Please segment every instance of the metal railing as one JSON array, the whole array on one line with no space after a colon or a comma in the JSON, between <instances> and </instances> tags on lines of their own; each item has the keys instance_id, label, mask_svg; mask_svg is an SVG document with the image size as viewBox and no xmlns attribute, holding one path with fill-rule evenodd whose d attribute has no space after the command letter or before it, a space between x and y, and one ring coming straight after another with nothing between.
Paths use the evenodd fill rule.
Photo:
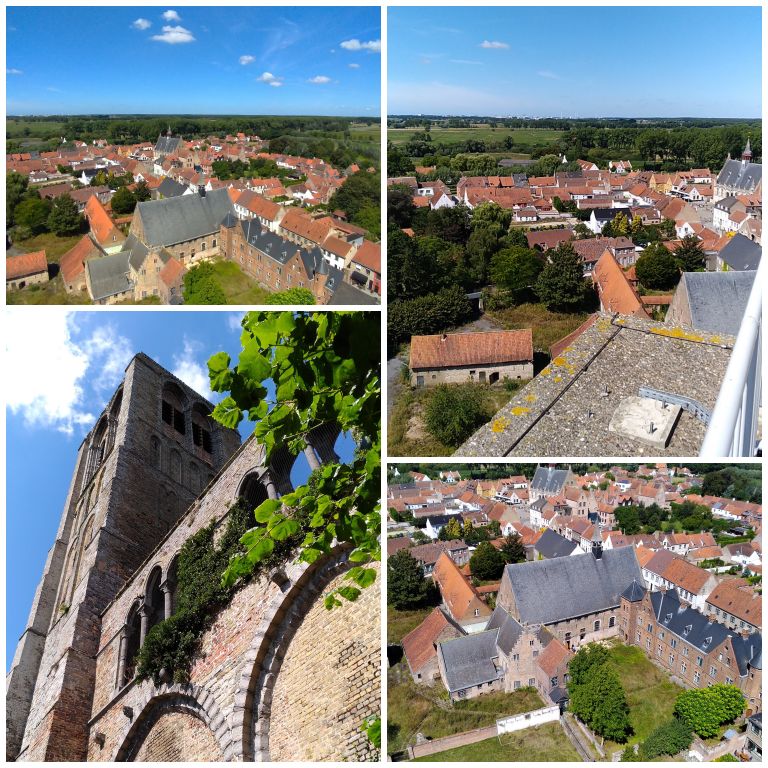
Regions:
<instances>
[{"instance_id":1,"label":"metal railing","mask_svg":"<svg viewBox=\"0 0 768 768\"><path fill-rule=\"evenodd\" d=\"M705 458L713 458L729 456L755 456L757 445L758 419L761 402L761 332L762 290L764 270L762 260L757 271L738 334L699 455Z\"/></svg>"}]
</instances>

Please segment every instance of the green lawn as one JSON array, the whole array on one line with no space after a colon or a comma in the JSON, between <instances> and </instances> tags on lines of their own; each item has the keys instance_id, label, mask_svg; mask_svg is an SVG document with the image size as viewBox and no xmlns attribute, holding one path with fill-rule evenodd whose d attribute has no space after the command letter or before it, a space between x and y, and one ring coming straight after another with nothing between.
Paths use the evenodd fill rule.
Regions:
<instances>
[{"instance_id":1,"label":"green lawn","mask_svg":"<svg viewBox=\"0 0 768 768\"><path fill-rule=\"evenodd\" d=\"M32 121L21 119L6 119L6 125L7 139L42 138L46 139L60 136L64 129L65 123L60 121L48 120Z\"/></svg>"},{"instance_id":2,"label":"green lawn","mask_svg":"<svg viewBox=\"0 0 768 768\"><path fill-rule=\"evenodd\" d=\"M414 744L416 733L420 732L431 738L438 738L494 724L498 718L530 711L541 708L544 704L535 690L525 689L511 693L495 692L465 701L452 704L448 701L448 695L440 682L431 688L414 684L408 673L406 661L402 661L388 671L388 691L387 695L388 713L387 725L388 733L388 749L390 753L401 751L409 744Z\"/></svg>"},{"instance_id":3,"label":"green lawn","mask_svg":"<svg viewBox=\"0 0 768 768\"><path fill-rule=\"evenodd\" d=\"M405 611L399 611L389 606L387 608L387 643L400 643L403 637L418 626L432 611L434 607L429 607L415 610Z\"/></svg>"},{"instance_id":4,"label":"green lawn","mask_svg":"<svg viewBox=\"0 0 768 768\"><path fill-rule=\"evenodd\" d=\"M545 724L464 746L416 759L413 761L434 762L547 762L581 762L580 757L557 721Z\"/></svg>"},{"instance_id":5,"label":"green lawn","mask_svg":"<svg viewBox=\"0 0 768 768\"><path fill-rule=\"evenodd\" d=\"M563 132L551 129L518 129L500 128L492 129L485 124L470 128L450 128L432 127L430 133L433 143L439 143L450 144L463 142L471 139L489 142L502 142L510 135L516 147L522 147L551 144L562 136ZM387 139L397 146L409 142L413 134L423 132L423 128L387 128Z\"/></svg>"},{"instance_id":6,"label":"green lawn","mask_svg":"<svg viewBox=\"0 0 768 768\"><path fill-rule=\"evenodd\" d=\"M216 260L213 264L216 279L226 295L228 304L237 304L250 305L263 304L271 292L263 288L252 278L246 275L235 262L221 260Z\"/></svg>"},{"instance_id":7,"label":"green lawn","mask_svg":"<svg viewBox=\"0 0 768 768\"><path fill-rule=\"evenodd\" d=\"M75 246L82 238L84 233L71 236L61 237L50 232L46 232L25 240L18 240L12 244L17 248L25 252L34 252L42 250L46 250L46 258L49 263L58 263L61 257Z\"/></svg>"},{"instance_id":8,"label":"green lawn","mask_svg":"<svg viewBox=\"0 0 768 768\"><path fill-rule=\"evenodd\" d=\"M532 328L534 350L549 353L550 347L580 326L589 317L588 313L561 313L549 311L543 304L526 303L510 308L486 312L487 316L502 328L510 330Z\"/></svg>"},{"instance_id":9,"label":"green lawn","mask_svg":"<svg viewBox=\"0 0 768 768\"><path fill-rule=\"evenodd\" d=\"M429 387L411 390L406 384L400 391L393 405L388 432L388 453L393 456L450 456L459 445L450 446L444 444L428 432L421 419L435 390ZM485 384L469 384L450 385L454 387L468 387L482 393L486 413L489 420L510 400L514 393L503 386L495 387Z\"/></svg>"},{"instance_id":10,"label":"green lawn","mask_svg":"<svg viewBox=\"0 0 768 768\"><path fill-rule=\"evenodd\" d=\"M628 742L634 744L641 742L657 727L671 718L675 701L682 688L670 682L666 674L647 659L642 649L617 643L610 646L610 656L625 689L630 710L630 722L634 731ZM622 749L625 745L619 745L606 740L605 747L607 753Z\"/></svg>"},{"instance_id":11,"label":"green lawn","mask_svg":"<svg viewBox=\"0 0 768 768\"><path fill-rule=\"evenodd\" d=\"M6 291L6 301L8 305L73 305L92 304L87 292L67 293L65 289L61 276L57 276L45 284L29 286L21 290Z\"/></svg>"}]
</instances>

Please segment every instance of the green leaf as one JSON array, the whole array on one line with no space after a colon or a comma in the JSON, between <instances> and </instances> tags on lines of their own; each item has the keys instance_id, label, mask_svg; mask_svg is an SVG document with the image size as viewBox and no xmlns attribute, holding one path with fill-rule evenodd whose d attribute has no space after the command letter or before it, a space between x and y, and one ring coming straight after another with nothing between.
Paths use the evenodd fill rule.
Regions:
<instances>
[{"instance_id":1,"label":"green leaf","mask_svg":"<svg viewBox=\"0 0 768 768\"><path fill-rule=\"evenodd\" d=\"M238 372L243 375L248 377L257 382L261 382L268 378L272 370L272 364L261 352L256 342L251 341L242 351L239 358Z\"/></svg>"},{"instance_id":2,"label":"green leaf","mask_svg":"<svg viewBox=\"0 0 768 768\"><path fill-rule=\"evenodd\" d=\"M236 429L242 419L242 412L233 398L229 396L216 405L211 415L218 422L223 426L232 429Z\"/></svg>"},{"instance_id":3,"label":"green leaf","mask_svg":"<svg viewBox=\"0 0 768 768\"><path fill-rule=\"evenodd\" d=\"M371 568L363 568L358 566L351 569L347 574L346 578L351 579L361 587L366 588L372 585L376 579L376 570Z\"/></svg>"},{"instance_id":4,"label":"green leaf","mask_svg":"<svg viewBox=\"0 0 768 768\"><path fill-rule=\"evenodd\" d=\"M324 605L327 610L331 610L335 607L341 606L342 604L335 595L334 593L330 593L324 597Z\"/></svg>"},{"instance_id":5,"label":"green leaf","mask_svg":"<svg viewBox=\"0 0 768 768\"><path fill-rule=\"evenodd\" d=\"M249 563L254 564L258 562L271 554L274 549L275 543L273 539L264 536L246 551L246 557Z\"/></svg>"},{"instance_id":6,"label":"green leaf","mask_svg":"<svg viewBox=\"0 0 768 768\"><path fill-rule=\"evenodd\" d=\"M270 534L275 540L282 541L297 533L300 529L300 524L296 521L288 518L284 518L270 529Z\"/></svg>"},{"instance_id":7,"label":"green leaf","mask_svg":"<svg viewBox=\"0 0 768 768\"><path fill-rule=\"evenodd\" d=\"M267 523L272 516L281 509L283 503L281 499L267 499L256 508L254 515L257 522L262 523Z\"/></svg>"},{"instance_id":8,"label":"green leaf","mask_svg":"<svg viewBox=\"0 0 768 768\"><path fill-rule=\"evenodd\" d=\"M348 586L343 586L338 588L338 593L346 599L350 601L355 601L360 596L361 592L360 590L354 587Z\"/></svg>"},{"instance_id":9,"label":"green leaf","mask_svg":"<svg viewBox=\"0 0 768 768\"><path fill-rule=\"evenodd\" d=\"M221 392L228 391L230 387L232 374L229 369L230 357L226 352L219 352L211 357L208 362L209 379L211 384L211 389L216 392Z\"/></svg>"}]
</instances>

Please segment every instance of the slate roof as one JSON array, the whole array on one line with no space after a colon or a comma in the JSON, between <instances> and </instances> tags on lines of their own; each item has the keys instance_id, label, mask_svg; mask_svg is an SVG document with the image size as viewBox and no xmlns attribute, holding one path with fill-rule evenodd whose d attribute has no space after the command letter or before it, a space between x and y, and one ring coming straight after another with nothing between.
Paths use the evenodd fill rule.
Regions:
<instances>
[{"instance_id":1,"label":"slate roof","mask_svg":"<svg viewBox=\"0 0 768 768\"><path fill-rule=\"evenodd\" d=\"M128 277L128 262L129 254L123 251L118 253L86 261L85 266L86 272L89 277L92 298L96 301L130 290L132 285Z\"/></svg>"},{"instance_id":2,"label":"slate roof","mask_svg":"<svg viewBox=\"0 0 768 768\"><path fill-rule=\"evenodd\" d=\"M413 336L411 340L410 359L410 366L412 370L428 368L460 367L488 364L500 364L533 360L532 332L529 328L524 330L479 332L422 336Z\"/></svg>"},{"instance_id":3,"label":"slate roof","mask_svg":"<svg viewBox=\"0 0 768 768\"><path fill-rule=\"evenodd\" d=\"M691 324L694 328L715 333L726 333L732 335L737 335L755 277L755 271L730 271L726 272L705 272L683 273L681 283L685 288L691 313Z\"/></svg>"},{"instance_id":4,"label":"slate roof","mask_svg":"<svg viewBox=\"0 0 768 768\"><path fill-rule=\"evenodd\" d=\"M684 608L675 589L664 592L652 592L649 597L658 623L702 652L707 653L718 647L730 636L733 646L740 675L746 675L750 665L761 669L761 635L757 632L745 638L719 622L715 622L690 606Z\"/></svg>"},{"instance_id":5,"label":"slate roof","mask_svg":"<svg viewBox=\"0 0 768 768\"><path fill-rule=\"evenodd\" d=\"M378 305L379 303L374 296L358 289L339 278L336 282L336 288L332 297L327 305ZM331 266L330 271L335 270Z\"/></svg>"},{"instance_id":6,"label":"slate roof","mask_svg":"<svg viewBox=\"0 0 768 768\"><path fill-rule=\"evenodd\" d=\"M182 141L181 137L166 136L160 135L154 148L155 155L167 155L176 153Z\"/></svg>"},{"instance_id":7,"label":"slate roof","mask_svg":"<svg viewBox=\"0 0 768 768\"><path fill-rule=\"evenodd\" d=\"M157 188L157 192L164 198L170 198L180 196L186 192L188 188L187 186L179 183L169 177L165 177Z\"/></svg>"},{"instance_id":8,"label":"slate roof","mask_svg":"<svg viewBox=\"0 0 768 768\"><path fill-rule=\"evenodd\" d=\"M620 596L630 602L637 602L643 599L646 591L640 582L633 580L629 587L628 586Z\"/></svg>"},{"instance_id":9,"label":"slate roof","mask_svg":"<svg viewBox=\"0 0 768 768\"><path fill-rule=\"evenodd\" d=\"M217 232L222 222L228 214L234 211L233 205L225 188L209 191L205 196L193 194L159 200L139 202L135 210L141 218L144 230L144 242L148 245L169 245L194 239Z\"/></svg>"},{"instance_id":10,"label":"slate roof","mask_svg":"<svg viewBox=\"0 0 768 768\"><path fill-rule=\"evenodd\" d=\"M534 546L536 552L540 553L544 558L549 559L569 556L578 546L576 542L567 539L561 535L550 529L546 529Z\"/></svg>"},{"instance_id":11,"label":"slate roof","mask_svg":"<svg viewBox=\"0 0 768 768\"><path fill-rule=\"evenodd\" d=\"M762 250L761 246L743 235L739 234L735 234L725 246L720 251L719 256L728 266L731 270L740 271L745 271L756 270L760 262Z\"/></svg>"},{"instance_id":12,"label":"slate roof","mask_svg":"<svg viewBox=\"0 0 768 768\"><path fill-rule=\"evenodd\" d=\"M505 566L503 580L509 581L516 603L520 622L550 624L564 620L617 607L620 603L620 595L634 580L641 581L642 577L633 546L603 551L602 558L596 558L590 553L579 555Z\"/></svg>"},{"instance_id":13,"label":"slate roof","mask_svg":"<svg viewBox=\"0 0 768 768\"><path fill-rule=\"evenodd\" d=\"M716 183L723 186L728 186L742 191L749 192L754 190L761 181L762 169L761 164L748 162L743 164L740 160L730 159L724 163L723 167L718 175Z\"/></svg>"},{"instance_id":14,"label":"slate roof","mask_svg":"<svg viewBox=\"0 0 768 768\"><path fill-rule=\"evenodd\" d=\"M445 680L449 693L497 680L503 678L503 671L497 668L493 661L498 655L496 644L497 630L491 630L469 635L439 643L438 652L442 658L445 672Z\"/></svg>"},{"instance_id":15,"label":"slate roof","mask_svg":"<svg viewBox=\"0 0 768 768\"><path fill-rule=\"evenodd\" d=\"M559 469L543 466L538 466L530 485L531 490L535 490L544 493L557 493L561 491L567 481L569 471L566 469Z\"/></svg>"}]
</instances>

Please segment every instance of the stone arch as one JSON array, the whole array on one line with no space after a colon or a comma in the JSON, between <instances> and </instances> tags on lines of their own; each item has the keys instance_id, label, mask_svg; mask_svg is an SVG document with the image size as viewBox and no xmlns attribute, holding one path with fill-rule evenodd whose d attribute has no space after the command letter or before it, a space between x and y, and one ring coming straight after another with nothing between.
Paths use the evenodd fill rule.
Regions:
<instances>
[{"instance_id":1,"label":"stone arch","mask_svg":"<svg viewBox=\"0 0 768 768\"><path fill-rule=\"evenodd\" d=\"M93 530L95 522L95 515L91 514L83 526L78 550L77 558L75 562L74 575L72 582L71 594L73 594L82 577L83 569L83 560L85 551L89 544L93 534Z\"/></svg>"},{"instance_id":2,"label":"stone arch","mask_svg":"<svg viewBox=\"0 0 768 768\"><path fill-rule=\"evenodd\" d=\"M174 711L186 713L202 721L211 732L218 745L224 760L228 760L232 752L231 745L232 735L224 715L220 710L212 694L201 686L193 684L162 684L158 687L150 681L145 681L142 685L142 697L138 705L134 709L134 718L125 725L116 742L117 746L111 758L112 762L131 761L140 747L153 725L162 714Z\"/></svg>"},{"instance_id":3,"label":"stone arch","mask_svg":"<svg viewBox=\"0 0 768 768\"><path fill-rule=\"evenodd\" d=\"M132 605L128 613L121 640L117 687L118 689L129 683L134 678L136 657L141 644L141 602L137 599Z\"/></svg>"},{"instance_id":4,"label":"stone arch","mask_svg":"<svg viewBox=\"0 0 768 768\"><path fill-rule=\"evenodd\" d=\"M164 583L169 595L169 612L167 612L169 616L174 614L176 609L177 604L178 572L179 553L177 552L170 561L166 570Z\"/></svg>"},{"instance_id":5,"label":"stone arch","mask_svg":"<svg viewBox=\"0 0 768 768\"><path fill-rule=\"evenodd\" d=\"M166 381L163 385L161 393L161 406L160 419L170 434L175 434L186 435L186 412L188 405L188 400L187 396L181 387L173 381Z\"/></svg>"},{"instance_id":6,"label":"stone arch","mask_svg":"<svg viewBox=\"0 0 768 768\"><path fill-rule=\"evenodd\" d=\"M197 455L206 461L210 463L213 457L214 449L213 435L214 435L213 423L210 417L210 408L198 401L193 404L191 412L192 433L193 441Z\"/></svg>"},{"instance_id":7,"label":"stone arch","mask_svg":"<svg viewBox=\"0 0 768 768\"><path fill-rule=\"evenodd\" d=\"M264 617L256 630L252 644L245 657L242 673L236 689L232 719L232 759L247 761L270 761L269 738L273 690L286 652L306 612L318 599L333 579L342 574L352 565L348 562L349 547L341 546L331 555L312 564L294 563L270 577L280 588L269 602Z\"/></svg>"},{"instance_id":8,"label":"stone arch","mask_svg":"<svg viewBox=\"0 0 768 768\"><path fill-rule=\"evenodd\" d=\"M164 611L165 602L163 591L161 588L162 578L162 569L160 565L155 565L150 571L146 584L144 598L144 608L146 615L146 632L165 618Z\"/></svg>"},{"instance_id":9,"label":"stone arch","mask_svg":"<svg viewBox=\"0 0 768 768\"><path fill-rule=\"evenodd\" d=\"M277 498L278 494L269 471L262 467L247 470L240 482L235 495L235 499L243 498L254 509L265 500L269 498Z\"/></svg>"}]
</instances>

